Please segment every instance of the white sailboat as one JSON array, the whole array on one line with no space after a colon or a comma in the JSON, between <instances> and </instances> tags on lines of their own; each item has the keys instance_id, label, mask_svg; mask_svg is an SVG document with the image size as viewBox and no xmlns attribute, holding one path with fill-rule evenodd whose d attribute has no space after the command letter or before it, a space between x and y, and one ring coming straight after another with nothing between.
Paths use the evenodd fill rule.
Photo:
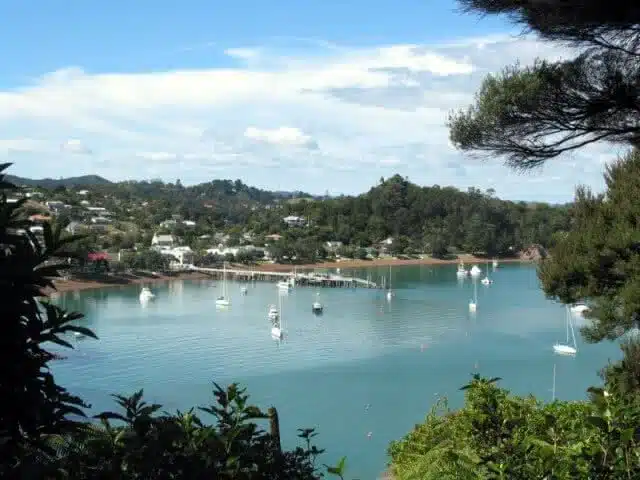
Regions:
<instances>
[{"instance_id":1,"label":"white sailboat","mask_svg":"<svg viewBox=\"0 0 640 480\"><path fill-rule=\"evenodd\" d=\"M321 302L319 300L319 293L320 292L316 293L316 300L312 305L312 312L318 314L323 312L323 306Z\"/></svg>"},{"instance_id":2,"label":"white sailboat","mask_svg":"<svg viewBox=\"0 0 640 480\"><path fill-rule=\"evenodd\" d=\"M139 297L140 302L146 302L155 298L155 294L147 287L143 287L141 290Z\"/></svg>"},{"instance_id":3,"label":"white sailboat","mask_svg":"<svg viewBox=\"0 0 640 480\"><path fill-rule=\"evenodd\" d=\"M489 263L487 260L487 267L485 276L481 281L482 284L485 285L489 285L493 283L493 279L492 281L489 277Z\"/></svg>"},{"instance_id":4,"label":"white sailboat","mask_svg":"<svg viewBox=\"0 0 640 480\"><path fill-rule=\"evenodd\" d=\"M392 289L391 288L391 264L389 267L389 280L388 289L386 295L387 300L389 300L390 301L394 296L395 295Z\"/></svg>"},{"instance_id":5,"label":"white sailboat","mask_svg":"<svg viewBox=\"0 0 640 480\"><path fill-rule=\"evenodd\" d=\"M284 338L284 327L282 319L282 298L283 297L279 296L279 302L278 315L276 319L272 321L271 334L272 338L280 340Z\"/></svg>"},{"instance_id":6,"label":"white sailboat","mask_svg":"<svg viewBox=\"0 0 640 480\"><path fill-rule=\"evenodd\" d=\"M278 319L279 314L278 311L277 307L274 305L270 305L268 313L268 318L273 321Z\"/></svg>"},{"instance_id":7,"label":"white sailboat","mask_svg":"<svg viewBox=\"0 0 640 480\"><path fill-rule=\"evenodd\" d=\"M228 306L230 305L230 301L228 297L227 289L226 272L226 263L224 263L223 266L223 284L222 295L216 299L216 305L219 306Z\"/></svg>"},{"instance_id":8,"label":"white sailboat","mask_svg":"<svg viewBox=\"0 0 640 480\"><path fill-rule=\"evenodd\" d=\"M554 352L560 355L567 355L572 356L576 355L577 351L577 345L574 332L573 325L569 309L567 306L566 311L566 343L564 344L557 343L553 346ZM569 332L571 333L572 345L569 344Z\"/></svg>"},{"instance_id":9,"label":"white sailboat","mask_svg":"<svg viewBox=\"0 0 640 480\"><path fill-rule=\"evenodd\" d=\"M472 277L476 277L480 275L482 272L482 271L477 265L473 265L469 272Z\"/></svg>"},{"instance_id":10,"label":"white sailboat","mask_svg":"<svg viewBox=\"0 0 640 480\"><path fill-rule=\"evenodd\" d=\"M469 303L469 311L472 312L476 312L477 308L477 302L478 304L477 297L477 283L474 279L473 286L474 284L474 297Z\"/></svg>"},{"instance_id":11,"label":"white sailboat","mask_svg":"<svg viewBox=\"0 0 640 480\"><path fill-rule=\"evenodd\" d=\"M466 277L468 274L468 273L463 262L460 262L457 269L456 274L458 278Z\"/></svg>"}]
</instances>

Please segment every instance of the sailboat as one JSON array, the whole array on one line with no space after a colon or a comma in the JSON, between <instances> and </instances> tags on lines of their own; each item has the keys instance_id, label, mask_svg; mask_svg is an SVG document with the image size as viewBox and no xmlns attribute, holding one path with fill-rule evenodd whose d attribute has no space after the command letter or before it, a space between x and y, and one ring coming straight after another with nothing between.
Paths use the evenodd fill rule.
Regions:
<instances>
[{"instance_id":1,"label":"sailboat","mask_svg":"<svg viewBox=\"0 0 640 480\"><path fill-rule=\"evenodd\" d=\"M481 280L481 283L484 285L489 285L493 283L493 279L492 281L489 277L489 263L487 260L487 266L486 273L485 277Z\"/></svg>"},{"instance_id":2,"label":"sailboat","mask_svg":"<svg viewBox=\"0 0 640 480\"><path fill-rule=\"evenodd\" d=\"M146 302L155 298L155 294L147 287L142 287L140 295L139 293L139 298L140 302Z\"/></svg>"},{"instance_id":3,"label":"sailboat","mask_svg":"<svg viewBox=\"0 0 640 480\"><path fill-rule=\"evenodd\" d=\"M474 283L474 297L469 303L469 311L474 313L477 309L477 283L474 279L473 285Z\"/></svg>"},{"instance_id":4,"label":"sailboat","mask_svg":"<svg viewBox=\"0 0 640 480\"><path fill-rule=\"evenodd\" d=\"M216 305L219 306L229 306L230 304L227 291L226 270L226 263L224 263L223 266L223 284L222 295L216 299Z\"/></svg>"},{"instance_id":5,"label":"sailboat","mask_svg":"<svg viewBox=\"0 0 640 480\"><path fill-rule=\"evenodd\" d=\"M279 296L278 316L272 320L272 324L271 333L272 338L280 340L284 338L284 326L282 320L282 296Z\"/></svg>"},{"instance_id":6,"label":"sailboat","mask_svg":"<svg viewBox=\"0 0 640 480\"><path fill-rule=\"evenodd\" d=\"M553 346L554 352L560 355L568 355L572 356L576 355L577 351L577 345L574 332L573 325L571 317L569 308L566 306L566 343L564 344L557 343ZM569 345L569 331L571 332L571 336L573 345Z\"/></svg>"},{"instance_id":7,"label":"sailboat","mask_svg":"<svg viewBox=\"0 0 640 480\"><path fill-rule=\"evenodd\" d=\"M468 274L468 273L463 262L460 262L457 269L456 274L458 278L466 277Z\"/></svg>"},{"instance_id":8,"label":"sailboat","mask_svg":"<svg viewBox=\"0 0 640 480\"><path fill-rule=\"evenodd\" d=\"M388 289L386 295L387 300L391 300L394 296L394 293L391 288L391 264L389 267L389 282Z\"/></svg>"},{"instance_id":9,"label":"sailboat","mask_svg":"<svg viewBox=\"0 0 640 480\"><path fill-rule=\"evenodd\" d=\"M498 268L499 264L497 259L494 259L492 263L493 268L496 269Z\"/></svg>"},{"instance_id":10,"label":"sailboat","mask_svg":"<svg viewBox=\"0 0 640 480\"><path fill-rule=\"evenodd\" d=\"M472 277L476 277L480 275L482 272L480 268L477 265L473 265L469 272Z\"/></svg>"},{"instance_id":11,"label":"sailboat","mask_svg":"<svg viewBox=\"0 0 640 480\"><path fill-rule=\"evenodd\" d=\"M323 312L323 306L321 302L320 304L319 297L319 293L320 292L316 293L316 300L312 305L312 312L316 314L319 314Z\"/></svg>"}]
</instances>

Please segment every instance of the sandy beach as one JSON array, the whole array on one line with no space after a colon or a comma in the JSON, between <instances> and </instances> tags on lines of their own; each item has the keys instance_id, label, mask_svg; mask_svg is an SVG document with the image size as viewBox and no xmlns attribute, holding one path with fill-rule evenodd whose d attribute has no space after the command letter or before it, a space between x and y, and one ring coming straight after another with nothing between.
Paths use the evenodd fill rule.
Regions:
<instances>
[{"instance_id":1,"label":"sandy beach","mask_svg":"<svg viewBox=\"0 0 640 480\"><path fill-rule=\"evenodd\" d=\"M488 259L469 255L460 255L458 258L445 260L428 257L417 259L408 259L382 258L371 260L360 260L350 259L333 262L328 262L312 264L293 265L283 264L263 264L253 267L254 270L265 271L273 271L284 272L291 271L295 269L300 271L318 269L355 268L377 267L381 266L424 265L438 265L457 264L462 261L466 264L485 264ZM514 257L516 258L498 258L498 263L520 263L529 262L530 260Z\"/></svg>"},{"instance_id":2,"label":"sandy beach","mask_svg":"<svg viewBox=\"0 0 640 480\"><path fill-rule=\"evenodd\" d=\"M174 274L140 275L126 274L100 275L84 278L75 278L67 280L59 279L54 279L55 291L59 293L92 289L144 284L152 284L170 281L181 280L189 280L206 279L210 277L207 274L199 272L182 272ZM54 292L49 290L44 293L50 294Z\"/></svg>"}]
</instances>

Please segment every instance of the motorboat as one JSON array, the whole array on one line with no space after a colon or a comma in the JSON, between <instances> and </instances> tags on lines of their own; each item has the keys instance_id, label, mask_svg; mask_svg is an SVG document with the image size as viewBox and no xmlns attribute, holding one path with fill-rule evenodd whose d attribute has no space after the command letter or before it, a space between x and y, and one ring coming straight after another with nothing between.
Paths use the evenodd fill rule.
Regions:
<instances>
[{"instance_id":1,"label":"motorboat","mask_svg":"<svg viewBox=\"0 0 640 480\"><path fill-rule=\"evenodd\" d=\"M317 293L316 296L316 300L312 305L312 312L318 314L323 312L323 306L320 302L318 296L319 298L319 293Z\"/></svg>"},{"instance_id":2,"label":"motorboat","mask_svg":"<svg viewBox=\"0 0 640 480\"><path fill-rule=\"evenodd\" d=\"M217 306L228 306L230 305L230 301L225 296L221 296L217 298L215 302Z\"/></svg>"},{"instance_id":3,"label":"motorboat","mask_svg":"<svg viewBox=\"0 0 640 480\"><path fill-rule=\"evenodd\" d=\"M493 280L492 280L488 277L484 277L481 281L482 284L485 285L489 285L493 284Z\"/></svg>"}]
</instances>

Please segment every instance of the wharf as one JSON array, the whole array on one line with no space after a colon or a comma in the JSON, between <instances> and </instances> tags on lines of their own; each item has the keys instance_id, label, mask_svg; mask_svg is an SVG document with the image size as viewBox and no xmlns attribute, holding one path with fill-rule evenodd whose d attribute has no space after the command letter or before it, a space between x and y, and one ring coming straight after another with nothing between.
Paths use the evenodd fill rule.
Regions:
<instances>
[{"instance_id":1,"label":"wharf","mask_svg":"<svg viewBox=\"0 0 640 480\"><path fill-rule=\"evenodd\" d=\"M355 277L349 277L331 274L263 271L252 270L213 268L189 266L190 270L206 273L215 278L221 278L224 272L232 279L243 281L284 281L293 279L297 286L312 286L334 288L381 288L375 282Z\"/></svg>"}]
</instances>

